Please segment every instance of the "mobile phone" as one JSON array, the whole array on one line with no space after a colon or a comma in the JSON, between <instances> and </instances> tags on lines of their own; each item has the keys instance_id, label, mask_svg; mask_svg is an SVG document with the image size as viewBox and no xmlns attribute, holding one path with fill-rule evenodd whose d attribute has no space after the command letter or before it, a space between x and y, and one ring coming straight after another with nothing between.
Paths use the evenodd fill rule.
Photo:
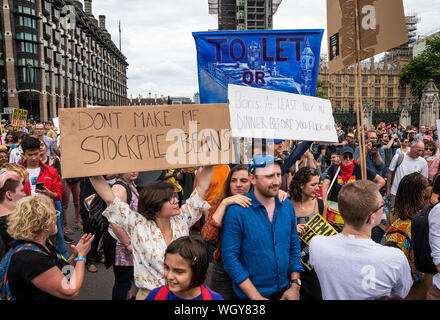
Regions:
<instances>
[{"instance_id":1,"label":"mobile phone","mask_svg":"<svg viewBox=\"0 0 440 320\"><path fill-rule=\"evenodd\" d=\"M36 189L40 190L44 190L44 183L42 182L38 182L36 185Z\"/></svg>"}]
</instances>

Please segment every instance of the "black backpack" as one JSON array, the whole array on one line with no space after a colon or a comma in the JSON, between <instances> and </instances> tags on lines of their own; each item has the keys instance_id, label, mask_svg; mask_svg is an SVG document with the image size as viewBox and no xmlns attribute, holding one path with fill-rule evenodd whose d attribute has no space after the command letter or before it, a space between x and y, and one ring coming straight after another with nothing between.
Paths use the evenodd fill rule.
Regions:
<instances>
[{"instance_id":1,"label":"black backpack","mask_svg":"<svg viewBox=\"0 0 440 320\"><path fill-rule=\"evenodd\" d=\"M84 199L84 203L86 208L88 212L88 222L90 226L94 229L96 233L103 233L108 229L109 225L107 218L102 215L102 214L107 207L107 205L103 199L96 193L95 193ZM128 185L121 181L117 181L111 186L118 184L122 185L126 188L127 196L127 202L130 203L132 198L132 191Z\"/></svg>"},{"instance_id":2,"label":"black backpack","mask_svg":"<svg viewBox=\"0 0 440 320\"><path fill-rule=\"evenodd\" d=\"M429 223L428 219L430 211L435 206L427 205L412 219L411 228L414 252L414 258L415 266L417 270L423 273L433 274L437 274L438 272L436 267L431 256L431 249L429 241Z\"/></svg>"}]
</instances>

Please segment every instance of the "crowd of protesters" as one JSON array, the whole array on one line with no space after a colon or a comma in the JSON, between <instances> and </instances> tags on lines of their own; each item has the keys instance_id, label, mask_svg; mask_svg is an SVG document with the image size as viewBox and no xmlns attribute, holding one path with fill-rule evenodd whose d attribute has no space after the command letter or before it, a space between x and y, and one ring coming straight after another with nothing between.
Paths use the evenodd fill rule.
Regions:
<instances>
[{"instance_id":1,"label":"crowd of protesters","mask_svg":"<svg viewBox=\"0 0 440 320\"><path fill-rule=\"evenodd\" d=\"M112 300L291 300L440 299L440 209L437 205L440 193L440 155L437 129L424 126L406 128L393 123L365 128L367 180L362 180L358 133L355 127L336 126L338 143L324 143L308 141L254 140L249 144L241 141L240 150L247 153L245 164L236 164L164 170L155 172L132 172L115 175L64 179L62 175L59 132L51 121L42 123L29 120L24 128L16 128L3 119L0 156L0 299L34 300L75 299L81 290L85 272L98 272L97 263L103 263L114 272ZM429 245L438 274L421 273L415 266L411 229L412 218L427 206L432 207L429 217ZM333 236L315 235L306 249L299 239L308 233L308 224L319 214L338 231ZM90 221L88 200L99 196L103 201L102 215L109 224L100 230ZM70 238L73 228L84 234L75 246ZM67 209L72 201L74 210L74 222L67 219ZM310 270L302 261L305 250L309 256Z\"/></svg>"}]
</instances>

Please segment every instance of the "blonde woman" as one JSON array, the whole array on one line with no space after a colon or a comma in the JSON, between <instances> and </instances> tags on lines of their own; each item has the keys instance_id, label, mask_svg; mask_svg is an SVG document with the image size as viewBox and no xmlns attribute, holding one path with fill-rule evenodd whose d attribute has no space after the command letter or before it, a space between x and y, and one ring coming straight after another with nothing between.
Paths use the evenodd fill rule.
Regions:
<instances>
[{"instance_id":1,"label":"blonde woman","mask_svg":"<svg viewBox=\"0 0 440 320\"><path fill-rule=\"evenodd\" d=\"M8 232L13 239L17 240L17 245L2 259L2 264L9 265L7 276L11 294L18 300L38 300L73 299L77 296L83 283L85 266L85 256L89 251L94 235L84 234L76 246L72 245L73 253L68 262L64 260L49 240L49 235L54 235L57 231L56 223L59 213L54 210L53 200L43 195L25 197L18 201L15 208L8 218ZM73 276L67 279L63 273L68 273ZM19 246L21 250L17 250Z\"/></svg>"}]
</instances>

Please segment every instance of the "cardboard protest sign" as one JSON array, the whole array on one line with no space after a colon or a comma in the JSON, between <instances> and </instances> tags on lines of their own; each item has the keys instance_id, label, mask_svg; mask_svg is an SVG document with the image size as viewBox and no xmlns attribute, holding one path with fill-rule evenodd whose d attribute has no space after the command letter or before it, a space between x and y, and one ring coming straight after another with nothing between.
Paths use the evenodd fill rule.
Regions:
<instances>
[{"instance_id":1,"label":"cardboard protest sign","mask_svg":"<svg viewBox=\"0 0 440 320\"><path fill-rule=\"evenodd\" d=\"M308 270L312 270L309 260L309 248L310 240L316 235L320 235L329 236L334 235L338 233L318 212L315 216L306 223L307 229L303 235L299 235L301 248L301 262Z\"/></svg>"},{"instance_id":2,"label":"cardboard protest sign","mask_svg":"<svg viewBox=\"0 0 440 320\"><path fill-rule=\"evenodd\" d=\"M28 114L28 110L18 109L14 109L12 117L12 121L11 125L17 127L25 127L26 125L27 118Z\"/></svg>"},{"instance_id":3,"label":"cardboard protest sign","mask_svg":"<svg viewBox=\"0 0 440 320\"><path fill-rule=\"evenodd\" d=\"M408 42L408 37L402 0L328 0L327 1L328 45L330 74L336 72L355 63L356 57L357 38L360 42L360 48L359 57L361 61ZM358 15L357 20L358 37L356 30L356 1L357 1Z\"/></svg>"},{"instance_id":4,"label":"cardboard protest sign","mask_svg":"<svg viewBox=\"0 0 440 320\"><path fill-rule=\"evenodd\" d=\"M61 148L63 152L61 159L62 174L64 178L84 177L97 175L191 167L206 165L225 164L232 162L232 154L229 113L227 104L212 104L208 105L175 105L132 107L116 107L69 109L60 109L59 114L61 137Z\"/></svg>"},{"instance_id":5,"label":"cardboard protest sign","mask_svg":"<svg viewBox=\"0 0 440 320\"><path fill-rule=\"evenodd\" d=\"M327 142L338 142L334 119L332 111L331 102L328 100L307 96L270 90L233 85L229 84L228 90L229 108L231 121L232 137L239 137L298 140L303 140Z\"/></svg>"}]
</instances>

